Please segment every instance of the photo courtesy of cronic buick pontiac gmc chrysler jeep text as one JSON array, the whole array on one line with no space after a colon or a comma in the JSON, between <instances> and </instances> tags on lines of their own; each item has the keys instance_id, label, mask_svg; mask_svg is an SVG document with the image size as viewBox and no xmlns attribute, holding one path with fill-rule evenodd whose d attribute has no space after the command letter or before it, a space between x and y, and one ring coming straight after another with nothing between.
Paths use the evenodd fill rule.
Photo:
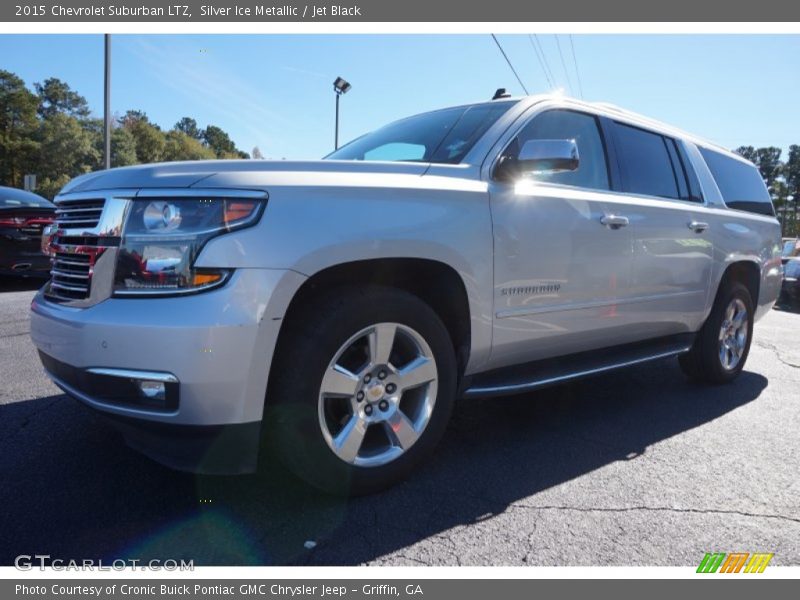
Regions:
<instances>
[{"instance_id":1,"label":"photo courtesy of cronic buick pontiac gmc chrysler jeep text","mask_svg":"<svg viewBox=\"0 0 800 600\"><path fill-rule=\"evenodd\" d=\"M497 100L439 110L401 120L353 141L319 162L225 161L147 165L87 174L69 183L57 198L57 226L49 241L53 276L32 302L31 333L47 372L65 392L114 419L131 446L174 468L210 473L252 472L262 439L299 476L321 489L341 493L365 493L392 485L433 454L458 398L505 395L674 355L691 380L713 384L729 383L741 372L748 355L755 321L770 310L781 288L781 237L769 195L756 168L738 155L668 126L611 106L542 95L515 99L500 96Z\"/></svg>"}]
</instances>

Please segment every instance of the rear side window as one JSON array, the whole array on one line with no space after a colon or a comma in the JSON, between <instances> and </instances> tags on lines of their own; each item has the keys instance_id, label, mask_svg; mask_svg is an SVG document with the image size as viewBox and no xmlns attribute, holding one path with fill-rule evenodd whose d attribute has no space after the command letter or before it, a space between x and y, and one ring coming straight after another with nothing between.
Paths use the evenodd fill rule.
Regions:
<instances>
[{"instance_id":1,"label":"rear side window","mask_svg":"<svg viewBox=\"0 0 800 600\"><path fill-rule=\"evenodd\" d=\"M731 208L765 215L774 216L774 210L768 190L759 172L755 166L712 150L700 147L699 149L715 180L726 205Z\"/></svg>"},{"instance_id":2,"label":"rear side window","mask_svg":"<svg viewBox=\"0 0 800 600\"><path fill-rule=\"evenodd\" d=\"M676 151L672 140L658 134L634 127L614 122L615 147L620 165L623 191L631 193L679 199L688 197L686 180L682 170L677 170L673 162L678 160Z\"/></svg>"}]
</instances>

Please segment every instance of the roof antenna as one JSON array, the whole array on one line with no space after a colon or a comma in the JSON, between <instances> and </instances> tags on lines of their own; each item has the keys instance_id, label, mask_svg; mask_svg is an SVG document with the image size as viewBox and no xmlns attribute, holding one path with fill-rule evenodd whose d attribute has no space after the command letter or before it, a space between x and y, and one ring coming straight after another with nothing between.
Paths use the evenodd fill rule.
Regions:
<instances>
[{"instance_id":1,"label":"roof antenna","mask_svg":"<svg viewBox=\"0 0 800 600\"><path fill-rule=\"evenodd\" d=\"M494 95L491 100L494 100L506 98L510 98L511 94L507 93L507 92L506 88L498 88L494 94Z\"/></svg>"}]
</instances>

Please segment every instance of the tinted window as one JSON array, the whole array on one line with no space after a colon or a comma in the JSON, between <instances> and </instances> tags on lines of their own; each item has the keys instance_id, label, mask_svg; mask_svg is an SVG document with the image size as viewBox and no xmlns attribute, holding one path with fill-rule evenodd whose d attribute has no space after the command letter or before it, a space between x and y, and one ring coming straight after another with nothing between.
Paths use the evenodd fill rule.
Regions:
<instances>
[{"instance_id":1,"label":"tinted window","mask_svg":"<svg viewBox=\"0 0 800 600\"><path fill-rule=\"evenodd\" d=\"M619 123L614 123L615 147L620 164L623 191L632 193L678 199L682 197L668 146L673 141L651 132Z\"/></svg>"},{"instance_id":2,"label":"tinted window","mask_svg":"<svg viewBox=\"0 0 800 600\"><path fill-rule=\"evenodd\" d=\"M766 186L758 170L751 164L705 148L700 148L701 153L713 176L721 193L725 204L731 208L767 215L774 216L774 209Z\"/></svg>"},{"instance_id":3,"label":"tinted window","mask_svg":"<svg viewBox=\"0 0 800 600\"><path fill-rule=\"evenodd\" d=\"M4 187L0 187L0 208L33 207L52 208L55 206L45 199L33 193L14 188Z\"/></svg>"},{"instance_id":4,"label":"tinted window","mask_svg":"<svg viewBox=\"0 0 800 600\"><path fill-rule=\"evenodd\" d=\"M345 160L393 160L419 162L431 162L455 164L459 163L490 126L515 103L513 102L495 102L445 109L413 116L393 123L357 139L329 155L326 159Z\"/></svg>"},{"instance_id":5,"label":"tinted window","mask_svg":"<svg viewBox=\"0 0 800 600\"><path fill-rule=\"evenodd\" d=\"M596 118L590 115L573 111L555 110L538 115L522 130L506 153L515 156L527 141L536 139L559 140L574 140L578 146L579 160L578 170L556 173L539 173L534 176L537 180L592 189L609 189L609 179L604 145Z\"/></svg>"}]
</instances>

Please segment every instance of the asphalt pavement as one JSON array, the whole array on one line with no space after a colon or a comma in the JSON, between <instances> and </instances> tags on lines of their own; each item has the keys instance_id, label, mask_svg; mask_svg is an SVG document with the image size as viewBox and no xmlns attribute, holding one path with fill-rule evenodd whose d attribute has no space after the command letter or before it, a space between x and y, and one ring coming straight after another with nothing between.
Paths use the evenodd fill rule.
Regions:
<instances>
[{"instance_id":1,"label":"asphalt pavement","mask_svg":"<svg viewBox=\"0 0 800 600\"><path fill-rule=\"evenodd\" d=\"M707 551L774 552L773 565L800 565L800 314L784 306L758 322L747 368L733 385L701 388L687 383L674 360L666 360L522 396L461 402L436 456L410 480L382 494L350 500L318 495L270 460L258 475L234 477L195 476L171 471L128 449L113 428L78 402L63 395L44 375L29 337L28 308L36 283L0 281L0 564L9 565L18 554L45 554L64 559L193 559L196 565L304 564L333 565L696 565Z\"/></svg>"}]
</instances>

